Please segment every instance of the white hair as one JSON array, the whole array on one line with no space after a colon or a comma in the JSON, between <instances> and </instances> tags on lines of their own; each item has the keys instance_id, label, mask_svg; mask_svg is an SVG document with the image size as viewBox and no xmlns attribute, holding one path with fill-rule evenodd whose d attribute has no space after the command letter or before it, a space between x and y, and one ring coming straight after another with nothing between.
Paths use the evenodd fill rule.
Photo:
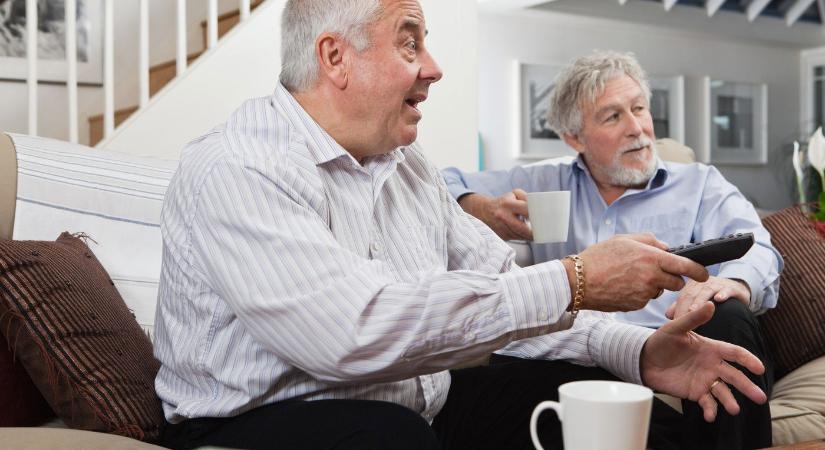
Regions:
<instances>
[{"instance_id":1,"label":"white hair","mask_svg":"<svg viewBox=\"0 0 825 450\"><path fill-rule=\"evenodd\" d=\"M381 9L380 0L289 0L286 4L281 18L282 36L281 49L282 67L280 78L281 83L291 92L300 92L311 88L316 82L319 75L319 67L315 52L315 42L319 35L325 32L336 33L353 45L359 53L370 47L368 25L376 21Z\"/></svg>"},{"instance_id":2,"label":"white hair","mask_svg":"<svg viewBox=\"0 0 825 450\"><path fill-rule=\"evenodd\" d=\"M550 127L559 135L566 134L579 135L583 126L582 109L584 105L594 103L599 95L603 93L607 82L619 76L626 75L638 83L649 103L651 94L647 76L632 53L622 53L611 51L595 51L589 55L574 59L558 76L550 100L550 106L547 116Z\"/></svg>"}]
</instances>

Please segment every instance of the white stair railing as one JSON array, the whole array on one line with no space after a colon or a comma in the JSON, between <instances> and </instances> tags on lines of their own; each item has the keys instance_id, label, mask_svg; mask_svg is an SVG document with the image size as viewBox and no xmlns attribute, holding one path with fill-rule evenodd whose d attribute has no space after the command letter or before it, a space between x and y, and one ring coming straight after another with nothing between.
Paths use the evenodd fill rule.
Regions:
<instances>
[{"instance_id":1,"label":"white stair railing","mask_svg":"<svg viewBox=\"0 0 825 450\"><path fill-rule=\"evenodd\" d=\"M67 67L68 125L70 142L77 143L79 139L77 47L77 0L65 0L65 42ZM38 70L37 66L38 54L38 0L26 0L26 42L28 109L28 135L38 135ZM114 0L104 0L104 11L103 38L104 140L108 139L113 135L115 128L114 87ZM145 108L149 102L149 0L139 0L139 87L139 108ZM186 0L177 0L177 33L176 70L178 77L187 69L186 7ZM218 0L208 0L207 36L208 48L212 48L218 43ZM250 0L239 0L240 22L248 20L250 13Z\"/></svg>"},{"instance_id":2,"label":"white stair railing","mask_svg":"<svg viewBox=\"0 0 825 450\"><path fill-rule=\"evenodd\" d=\"M177 70L177 76L179 76L186 70L187 62L186 17L186 7L185 0L177 0L177 62L176 66Z\"/></svg>"},{"instance_id":3,"label":"white stair railing","mask_svg":"<svg viewBox=\"0 0 825 450\"><path fill-rule=\"evenodd\" d=\"M28 98L28 134L33 135L38 135L38 103L37 80L37 39L38 35L37 31L38 27L37 0L26 0L26 24L28 71L27 76Z\"/></svg>"},{"instance_id":4,"label":"white stair railing","mask_svg":"<svg viewBox=\"0 0 825 450\"><path fill-rule=\"evenodd\" d=\"M76 37L77 32L76 15L76 0L66 0L65 5L65 41L67 65L67 85L68 107L69 133L69 141L72 143L78 143L79 139L78 124L78 97L77 74L77 60Z\"/></svg>"},{"instance_id":5,"label":"white stair railing","mask_svg":"<svg viewBox=\"0 0 825 450\"><path fill-rule=\"evenodd\" d=\"M104 59L103 57L104 71L103 83L104 91L104 134L103 132L104 139L108 138L114 133L114 116L115 112L114 105L114 0L106 0L104 6Z\"/></svg>"},{"instance_id":6,"label":"white stair railing","mask_svg":"<svg viewBox=\"0 0 825 450\"><path fill-rule=\"evenodd\" d=\"M141 109L148 104L150 95L149 72L149 15L148 0L140 0L139 9L140 22L139 27L139 106Z\"/></svg>"}]
</instances>

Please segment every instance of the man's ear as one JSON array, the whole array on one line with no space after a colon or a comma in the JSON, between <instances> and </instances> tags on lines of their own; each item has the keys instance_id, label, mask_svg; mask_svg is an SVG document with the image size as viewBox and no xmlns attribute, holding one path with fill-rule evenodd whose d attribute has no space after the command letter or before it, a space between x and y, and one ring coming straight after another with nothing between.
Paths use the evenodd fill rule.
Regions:
<instances>
[{"instance_id":1,"label":"man's ear","mask_svg":"<svg viewBox=\"0 0 825 450\"><path fill-rule=\"evenodd\" d=\"M348 73L345 61L344 54L347 49L346 43L339 35L331 33L322 33L316 41L316 55L319 63L320 75L330 81L333 85L339 89L346 88L348 80Z\"/></svg>"},{"instance_id":2,"label":"man's ear","mask_svg":"<svg viewBox=\"0 0 825 450\"><path fill-rule=\"evenodd\" d=\"M566 144L572 148L579 153L583 153L585 148L584 142L578 135L569 133L563 133L562 138Z\"/></svg>"}]
</instances>

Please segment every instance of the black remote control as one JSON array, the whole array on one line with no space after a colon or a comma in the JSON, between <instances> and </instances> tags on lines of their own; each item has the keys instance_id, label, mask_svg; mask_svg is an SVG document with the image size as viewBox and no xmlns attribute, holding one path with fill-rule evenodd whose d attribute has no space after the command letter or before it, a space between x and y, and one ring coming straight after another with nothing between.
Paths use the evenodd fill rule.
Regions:
<instances>
[{"instance_id":1,"label":"black remote control","mask_svg":"<svg viewBox=\"0 0 825 450\"><path fill-rule=\"evenodd\" d=\"M740 258L751 248L754 242L753 233L738 233L697 243L692 243L670 248L667 251L690 259L704 266L708 266Z\"/></svg>"}]
</instances>

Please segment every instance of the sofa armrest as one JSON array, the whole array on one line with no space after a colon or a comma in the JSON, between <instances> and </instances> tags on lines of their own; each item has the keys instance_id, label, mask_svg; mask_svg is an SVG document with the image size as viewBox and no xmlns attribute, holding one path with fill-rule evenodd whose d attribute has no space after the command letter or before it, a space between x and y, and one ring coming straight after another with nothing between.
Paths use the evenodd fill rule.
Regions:
<instances>
[{"instance_id":1,"label":"sofa armrest","mask_svg":"<svg viewBox=\"0 0 825 450\"><path fill-rule=\"evenodd\" d=\"M4 133L0 133L0 238L11 239L14 223L17 188L17 161L14 145L10 137Z\"/></svg>"}]
</instances>

